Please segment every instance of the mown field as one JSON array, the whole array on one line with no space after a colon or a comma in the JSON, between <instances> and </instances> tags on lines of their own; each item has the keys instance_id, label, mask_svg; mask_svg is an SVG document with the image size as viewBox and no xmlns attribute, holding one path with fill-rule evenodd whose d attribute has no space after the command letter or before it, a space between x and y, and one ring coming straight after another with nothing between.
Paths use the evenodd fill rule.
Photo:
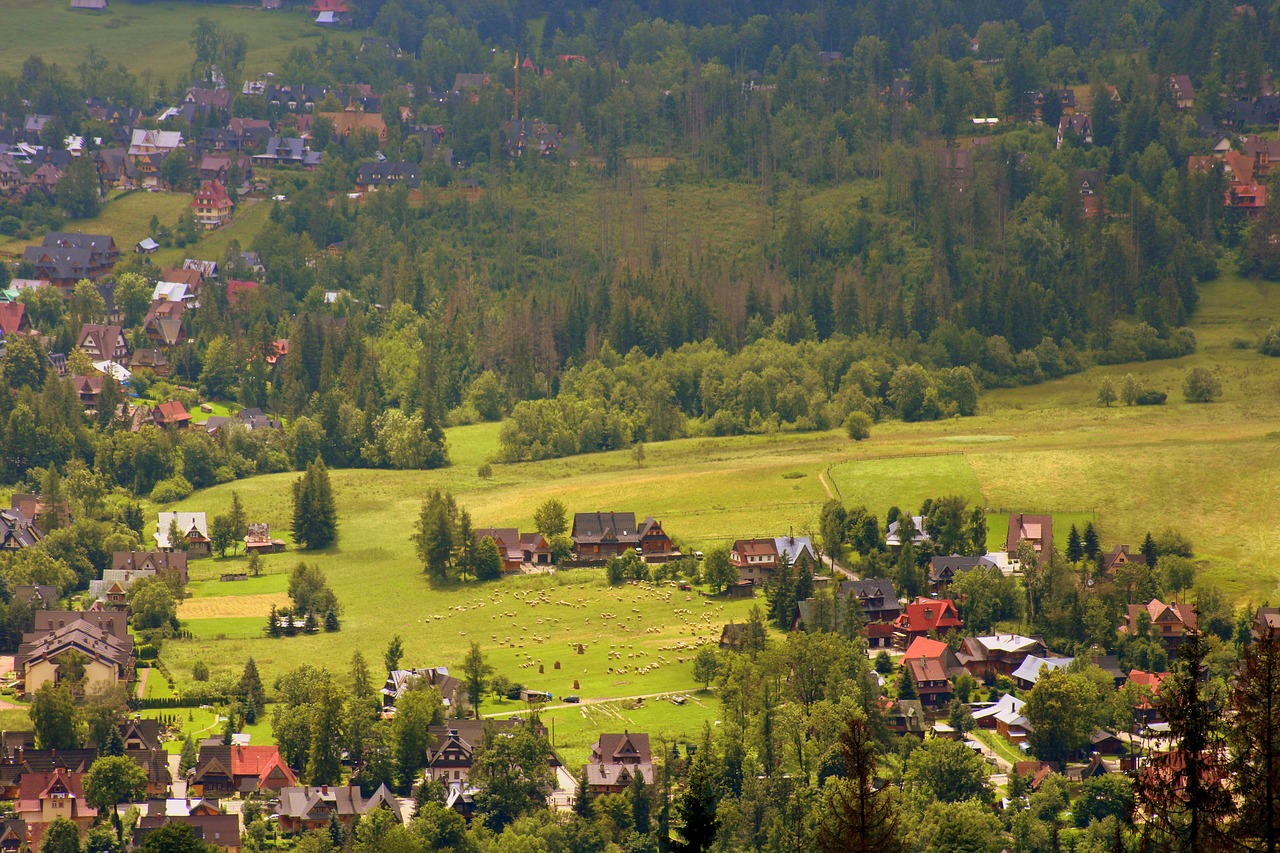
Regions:
<instances>
[{"instance_id":1,"label":"mown field","mask_svg":"<svg viewBox=\"0 0 1280 853\"><path fill-rule=\"evenodd\" d=\"M135 3L124 0L112 0L109 10L99 13L71 11L67 0L2 0L0 8L0 70L17 73L28 56L39 55L48 63L58 63L72 74L90 46L113 65L120 64L157 86L162 80L171 84L187 74L192 64L192 50L188 42L196 19L205 16L228 30L240 32L247 36L248 48L243 73L252 77L279 69L294 46L314 44L323 36L335 42L357 37L351 33L325 30L314 24L304 5L289 11L261 11L258 3L239 5L217 3L171 2Z\"/></svg>"}]
</instances>

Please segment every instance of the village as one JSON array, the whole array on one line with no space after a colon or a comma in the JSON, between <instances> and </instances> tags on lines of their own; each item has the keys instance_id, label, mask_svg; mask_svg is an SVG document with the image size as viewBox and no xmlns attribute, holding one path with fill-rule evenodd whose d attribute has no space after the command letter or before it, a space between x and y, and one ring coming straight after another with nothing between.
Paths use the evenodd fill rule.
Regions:
<instances>
[{"instance_id":1,"label":"village","mask_svg":"<svg viewBox=\"0 0 1280 853\"><path fill-rule=\"evenodd\" d=\"M775 610L778 577L795 573L812 594L794 599L784 628L794 632L850 631L875 669L876 706L892 736L959 740L984 757L996 786L1033 791L1052 773L1077 783L1108 774L1140 772L1147 757L1167 748L1169 729L1155 702L1168 671L1126 667L1115 654L1092 654L1081 662L1103 673L1116 694L1130 693L1131 720L1125 728L1095 728L1062 759L1046 760L1032 749L1035 727L1025 707L1040 681L1051 674L1080 671L1075 657L1055 653L1041 637L1005 632L974 634L965 625L966 599L949 594L956 580L985 573L1026 584L1026 562L1057 562L1052 515L1009 514L1005 551L935 555L928 515L902 516L886 525L882 545L888 555L915 548L926 556L928 593L907 600L888 577L859 577L801 535L738 539L728 546L684 556L658 520L626 512L577 512L572 517L570 554L554 555L553 536L510 528L476 528L474 537L496 545L504 575L591 571L627 560L652 568L691 567L691 577L617 581L676 610L695 595L713 602L766 596ZM355 822L374 809L388 809L398 821L410 819L416 803L382 784L371 790L356 765L349 784L306 786L298 782L306 768L288 763L275 743L256 743L231 729L203 740L188 767L163 746L172 736L161 719L130 713L109 734L146 776L145 798L115 806L120 813L137 808L135 842L165 823L187 823L220 848L238 852L246 816L269 812L280 834ZM18 586L12 597L30 607L34 622L14 657L10 686L30 698L45 685L70 686L80 697L133 686L143 672L130 626L131 587L156 577L180 592L187 584L189 560L212 557L211 541L205 512L160 512L151 551L115 552L109 569L90 585L84 610L66 610L55 586ZM394 721L398 702L424 687L438 694L446 719L428 728L421 778L440 784L445 806L470 821L479 789L469 780L473 762L490 737L528 725L525 715L474 718L466 676L439 661L389 670L378 694L380 715ZM38 843L45 826L65 816L87 830L99 812L85 799L84 781L103 745L61 750L40 745L29 732L6 732L0 770L16 815L5 823L5 850ZM552 748L547 758L553 785L543 793L552 807L572 811L576 798L618 794L657 781L652 732L601 732L586 765L567 767ZM765 626L734 622L716 625L710 611L697 613L691 640L670 647L681 663L696 658L695 678L709 683L726 656L753 654L763 641ZM1198 622L1191 607L1155 598L1129 606L1118 636L1142 637L1171 658ZM20 494L0 516L0 541L7 552L35 546L43 536L41 521L71 519L33 494ZM1148 555L1123 543L1103 552L1090 525L1082 538L1073 525L1068 550L1093 551L1070 556L1089 562L1099 582L1147 568ZM509 689L536 722L538 709L579 702L578 696L543 689L551 675L531 654L521 668L537 665L538 675ZM242 543L247 553L274 554L288 546L263 523L250 523ZM620 674L676 663L661 653L651 661L610 651ZM1253 636L1273 636L1280 623L1276 608L1263 607L1254 615ZM504 641L496 634L482 645L489 654L542 642L536 633ZM527 605L581 607L544 592L528 595ZM506 606L499 579L484 595L494 607ZM622 639L628 619L602 614L617 621L612 638ZM690 691L656 697L682 704ZM733 574L710 577L718 560ZM245 578L223 574L224 584Z\"/></svg>"}]
</instances>

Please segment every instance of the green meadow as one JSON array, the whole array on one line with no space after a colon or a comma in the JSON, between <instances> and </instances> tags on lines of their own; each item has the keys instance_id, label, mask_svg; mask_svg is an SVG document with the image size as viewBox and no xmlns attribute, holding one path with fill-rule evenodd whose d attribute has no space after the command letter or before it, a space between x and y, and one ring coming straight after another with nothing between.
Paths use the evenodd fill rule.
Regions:
<instances>
[{"instance_id":1,"label":"green meadow","mask_svg":"<svg viewBox=\"0 0 1280 853\"><path fill-rule=\"evenodd\" d=\"M6 49L0 52L0 70L17 73L28 56L39 55L48 63L57 63L73 74L90 46L113 65L121 64L154 86L162 81L177 82L190 71L193 54L188 41L197 17L206 17L227 29L247 36L248 50L242 73L251 76L279 70L292 48L315 43L324 36L334 42L354 38L352 33L321 30L302 6L290 11L261 11L256 4L187 3L167 2L143 3L114 0L105 12L70 11L67 0L3 0L0 4L0 16Z\"/></svg>"},{"instance_id":2,"label":"green meadow","mask_svg":"<svg viewBox=\"0 0 1280 853\"><path fill-rule=\"evenodd\" d=\"M411 542L417 510L429 489L450 489L479 525L530 527L535 507L554 496L572 510L620 509L656 516L686 549L704 549L739 537L814 532L827 491L883 514L891 505L915 509L926 497L957 493L988 509L992 545L1002 541L1009 511L1053 513L1060 547L1070 525L1094 521L1105 544L1138 544L1146 532L1174 527L1192 539L1201 563L1199 583L1216 585L1236 602L1277 600L1280 587L1270 559L1280 534L1256 519L1274 518L1280 508L1274 473L1280 469L1280 362L1232 344L1236 338L1255 337L1280 315L1280 289L1228 277L1206 286L1196 328L1202 346L1195 355L1175 361L1102 368L1039 386L988 392L977 417L930 423L881 423L867 442L852 443L838 433L677 440L649 446L641 467L628 451L494 467L491 479L479 479L475 469L497 453L498 425L484 424L450 430L451 468L424 472L351 470L332 471L341 527L338 547L317 553L268 556L263 577L223 583L218 576L245 568L245 557L194 561L192 589L179 614L198 640L170 642L163 656L181 682L200 658L215 671L235 672L252 655L268 680L300 663L319 663L344 672L355 648L376 665L393 634L405 641L404 665L458 667L470 642L479 642L498 672L531 687L590 699L695 690L689 661L697 644L713 641L726 621L745 619L753 602L714 600L668 587L607 586L599 569L432 587L423 576ZM261 634L270 606L287 601L287 572L302 558L324 568L344 608L341 632L272 640ZM221 513L238 490L252 517L287 531L291 474L259 477L194 494L179 507ZM1171 394L1162 407L1096 406L1096 385L1102 376L1128 373ZM1181 379L1193 365L1209 366L1223 377L1224 397L1211 405L1191 405L1181 401ZM567 718L565 731L594 714L578 708L549 712ZM676 734L689 735L702 724L676 725Z\"/></svg>"}]
</instances>

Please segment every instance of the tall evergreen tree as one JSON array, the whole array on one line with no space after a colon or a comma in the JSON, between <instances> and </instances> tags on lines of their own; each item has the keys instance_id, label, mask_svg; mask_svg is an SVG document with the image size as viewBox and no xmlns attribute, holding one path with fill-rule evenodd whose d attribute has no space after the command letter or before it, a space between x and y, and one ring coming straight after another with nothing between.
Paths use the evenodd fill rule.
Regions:
<instances>
[{"instance_id":1,"label":"tall evergreen tree","mask_svg":"<svg viewBox=\"0 0 1280 853\"><path fill-rule=\"evenodd\" d=\"M307 467L305 474L293 484L293 530L295 541L307 550L323 549L337 540L337 513L327 468L318 455Z\"/></svg>"},{"instance_id":2,"label":"tall evergreen tree","mask_svg":"<svg viewBox=\"0 0 1280 853\"><path fill-rule=\"evenodd\" d=\"M1083 540L1084 556L1091 560L1096 559L1100 552L1100 545L1098 535L1092 521L1086 523L1083 535Z\"/></svg>"},{"instance_id":3,"label":"tall evergreen tree","mask_svg":"<svg viewBox=\"0 0 1280 853\"><path fill-rule=\"evenodd\" d=\"M1248 849L1275 853L1280 847L1280 640L1268 634L1259 638L1245 653L1233 682L1230 703L1234 718L1231 733L1232 778L1237 798L1242 805L1230 834Z\"/></svg>"},{"instance_id":4,"label":"tall evergreen tree","mask_svg":"<svg viewBox=\"0 0 1280 853\"><path fill-rule=\"evenodd\" d=\"M713 783L712 772L708 764L709 758L703 749L699 749L691 765L685 789L676 801L675 808L679 838L671 841L672 850L678 853L703 853L710 850L715 841L719 826L717 811L718 794Z\"/></svg>"},{"instance_id":5,"label":"tall evergreen tree","mask_svg":"<svg viewBox=\"0 0 1280 853\"><path fill-rule=\"evenodd\" d=\"M248 724L253 724L265 706L266 697L264 687L254 660L251 656L246 662L237 689L237 696L243 708L245 720Z\"/></svg>"},{"instance_id":6,"label":"tall evergreen tree","mask_svg":"<svg viewBox=\"0 0 1280 853\"><path fill-rule=\"evenodd\" d=\"M231 505L227 514L230 525L230 532L233 538L232 543L233 553L238 553L238 546L243 542L248 532L247 518L238 492L233 490L231 496Z\"/></svg>"},{"instance_id":7,"label":"tall evergreen tree","mask_svg":"<svg viewBox=\"0 0 1280 853\"><path fill-rule=\"evenodd\" d=\"M1084 548L1082 538L1076 525L1072 524L1069 531L1066 552L1067 559L1073 564L1078 563L1084 558Z\"/></svg>"},{"instance_id":8,"label":"tall evergreen tree","mask_svg":"<svg viewBox=\"0 0 1280 853\"><path fill-rule=\"evenodd\" d=\"M1141 552L1149 569L1156 567L1159 555L1158 549L1150 532L1147 532L1141 547Z\"/></svg>"},{"instance_id":9,"label":"tall evergreen tree","mask_svg":"<svg viewBox=\"0 0 1280 853\"><path fill-rule=\"evenodd\" d=\"M836 747L842 766L842 778L830 780L827 784L826 797L819 811L816 839L820 853L899 853L906 849L899 832L897 815L892 801L891 787L876 787L878 756L875 733L863 714L848 715Z\"/></svg>"}]
</instances>

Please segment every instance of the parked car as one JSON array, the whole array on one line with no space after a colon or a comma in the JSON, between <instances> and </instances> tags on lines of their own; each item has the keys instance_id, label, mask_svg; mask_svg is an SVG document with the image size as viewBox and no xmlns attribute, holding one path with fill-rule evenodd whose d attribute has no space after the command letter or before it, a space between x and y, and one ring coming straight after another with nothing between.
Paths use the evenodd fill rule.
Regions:
<instances>
[{"instance_id":1,"label":"parked car","mask_svg":"<svg viewBox=\"0 0 1280 853\"><path fill-rule=\"evenodd\" d=\"M580 702L579 696L575 695L571 695L564 697L564 702L569 703L575 704Z\"/></svg>"}]
</instances>

